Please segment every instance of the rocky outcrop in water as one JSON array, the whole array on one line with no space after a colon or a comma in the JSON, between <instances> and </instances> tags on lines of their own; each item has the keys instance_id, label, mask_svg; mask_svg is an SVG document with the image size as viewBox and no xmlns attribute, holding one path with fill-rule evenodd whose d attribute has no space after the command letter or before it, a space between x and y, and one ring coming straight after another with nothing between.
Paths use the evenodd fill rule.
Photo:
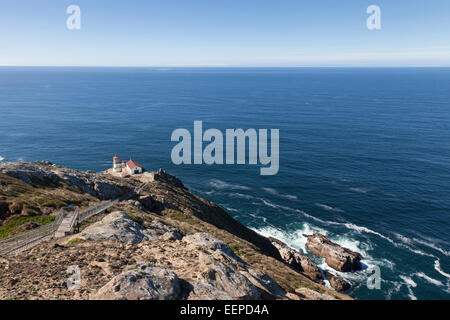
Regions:
<instances>
[{"instance_id":1,"label":"rocky outcrop in water","mask_svg":"<svg viewBox=\"0 0 450 320\"><path fill-rule=\"evenodd\" d=\"M290 266L295 270L299 272L303 273L309 276L312 280L322 282L323 277L319 269L312 259L289 247L281 241L271 237L269 238L272 243L278 250L284 262Z\"/></svg>"},{"instance_id":2,"label":"rocky outcrop in water","mask_svg":"<svg viewBox=\"0 0 450 320\"><path fill-rule=\"evenodd\" d=\"M350 289L351 288L351 284L347 281L341 277L330 272L326 270L325 269L324 273L332 288L339 292L344 292Z\"/></svg>"},{"instance_id":3,"label":"rocky outcrop in water","mask_svg":"<svg viewBox=\"0 0 450 320\"><path fill-rule=\"evenodd\" d=\"M338 271L345 272L349 272L359 270L361 269L360 261L362 258L361 254L350 250L339 245L331 241L323 235L319 233L315 233L311 235L305 235L307 239L306 247L313 253L325 259L327 265Z\"/></svg>"}]
</instances>

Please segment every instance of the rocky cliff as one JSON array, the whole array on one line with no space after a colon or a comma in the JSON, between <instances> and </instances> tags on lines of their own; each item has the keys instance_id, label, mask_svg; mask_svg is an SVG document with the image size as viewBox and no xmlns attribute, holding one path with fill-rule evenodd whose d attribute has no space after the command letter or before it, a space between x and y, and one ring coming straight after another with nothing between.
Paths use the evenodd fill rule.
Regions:
<instances>
[{"instance_id":1,"label":"rocky cliff","mask_svg":"<svg viewBox=\"0 0 450 320\"><path fill-rule=\"evenodd\" d=\"M337 291L347 288L338 276L321 272L312 260L275 239L268 239L245 227L217 205L190 192L178 178L160 170L151 174L151 181L133 199L117 203L105 213L93 217L83 223L75 234L41 243L33 248L14 256L0 257L0 299L350 299ZM24 223L29 229L51 220L59 207L70 205L87 207L101 200L114 198L142 184L139 178L117 178L105 173L81 172L47 162L0 163L0 237L6 237L24 230ZM77 266L81 272L79 287L70 290L65 282L70 277L69 266ZM324 278L328 278L336 291L324 285Z\"/></svg>"}]
</instances>

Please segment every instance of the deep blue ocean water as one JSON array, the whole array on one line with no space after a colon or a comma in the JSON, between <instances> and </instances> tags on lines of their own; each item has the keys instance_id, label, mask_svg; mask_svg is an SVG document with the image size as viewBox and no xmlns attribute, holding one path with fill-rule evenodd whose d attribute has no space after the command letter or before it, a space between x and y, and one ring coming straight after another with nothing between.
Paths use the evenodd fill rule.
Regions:
<instances>
[{"instance_id":1,"label":"deep blue ocean water","mask_svg":"<svg viewBox=\"0 0 450 320\"><path fill-rule=\"evenodd\" d=\"M349 295L361 299L450 299L450 69L409 69L319 68L278 69L64 68L24 68L2 67L0 73L0 159L11 161L47 160L77 169L102 171L110 167L114 153L126 159L132 157L149 170L164 168L182 179L192 190L222 206L235 218L262 234L275 236L300 250L305 250L304 233L323 232L332 240L362 253L369 270L343 275L355 284ZM202 120L204 129L211 128L280 128L280 170L277 176L259 176L259 166L249 165L172 165L170 155L174 143L169 140L175 128L186 128L193 132L193 120ZM372 266L380 266L382 282L380 290L366 288L366 279ZM328 268L320 258L312 256L324 268Z\"/></svg>"}]
</instances>

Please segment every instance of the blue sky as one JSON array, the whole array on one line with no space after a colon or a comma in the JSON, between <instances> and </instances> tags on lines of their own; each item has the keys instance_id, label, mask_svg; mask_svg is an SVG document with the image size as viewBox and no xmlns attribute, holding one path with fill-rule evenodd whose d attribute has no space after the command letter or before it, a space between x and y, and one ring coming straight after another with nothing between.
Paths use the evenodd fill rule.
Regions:
<instances>
[{"instance_id":1,"label":"blue sky","mask_svg":"<svg viewBox=\"0 0 450 320\"><path fill-rule=\"evenodd\" d=\"M450 0L348 0L344 1L328 0L167 0L129 0L125 1L105 0L0 0L0 65L53 66L450 66ZM368 30L366 26L367 7L372 4L381 6L382 30ZM81 30L67 30L66 25L67 15L66 8L73 4L81 7Z\"/></svg>"}]
</instances>

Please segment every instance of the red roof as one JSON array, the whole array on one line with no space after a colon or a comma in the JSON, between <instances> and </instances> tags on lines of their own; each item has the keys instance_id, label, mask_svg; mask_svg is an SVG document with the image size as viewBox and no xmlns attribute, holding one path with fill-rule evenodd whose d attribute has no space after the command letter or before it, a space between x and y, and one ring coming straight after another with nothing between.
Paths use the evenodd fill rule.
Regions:
<instances>
[{"instance_id":1,"label":"red roof","mask_svg":"<svg viewBox=\"0 0 450 320\"><path fill-rule=\"evenodd\" d=\"M116 155L112 158L115 159L121 159Z\"/></svg>"},{"instance_id":2,"label":"red roof","mask_svg":"<svg viewBox=\"0 0 450 320\"><path fill-rule=\"evenodd\" d=\"M136 167L141 167L138 163L133 160L129 160L127 163L127 166L131 169L132 169Z\"/></svg>"}]
</instances>

